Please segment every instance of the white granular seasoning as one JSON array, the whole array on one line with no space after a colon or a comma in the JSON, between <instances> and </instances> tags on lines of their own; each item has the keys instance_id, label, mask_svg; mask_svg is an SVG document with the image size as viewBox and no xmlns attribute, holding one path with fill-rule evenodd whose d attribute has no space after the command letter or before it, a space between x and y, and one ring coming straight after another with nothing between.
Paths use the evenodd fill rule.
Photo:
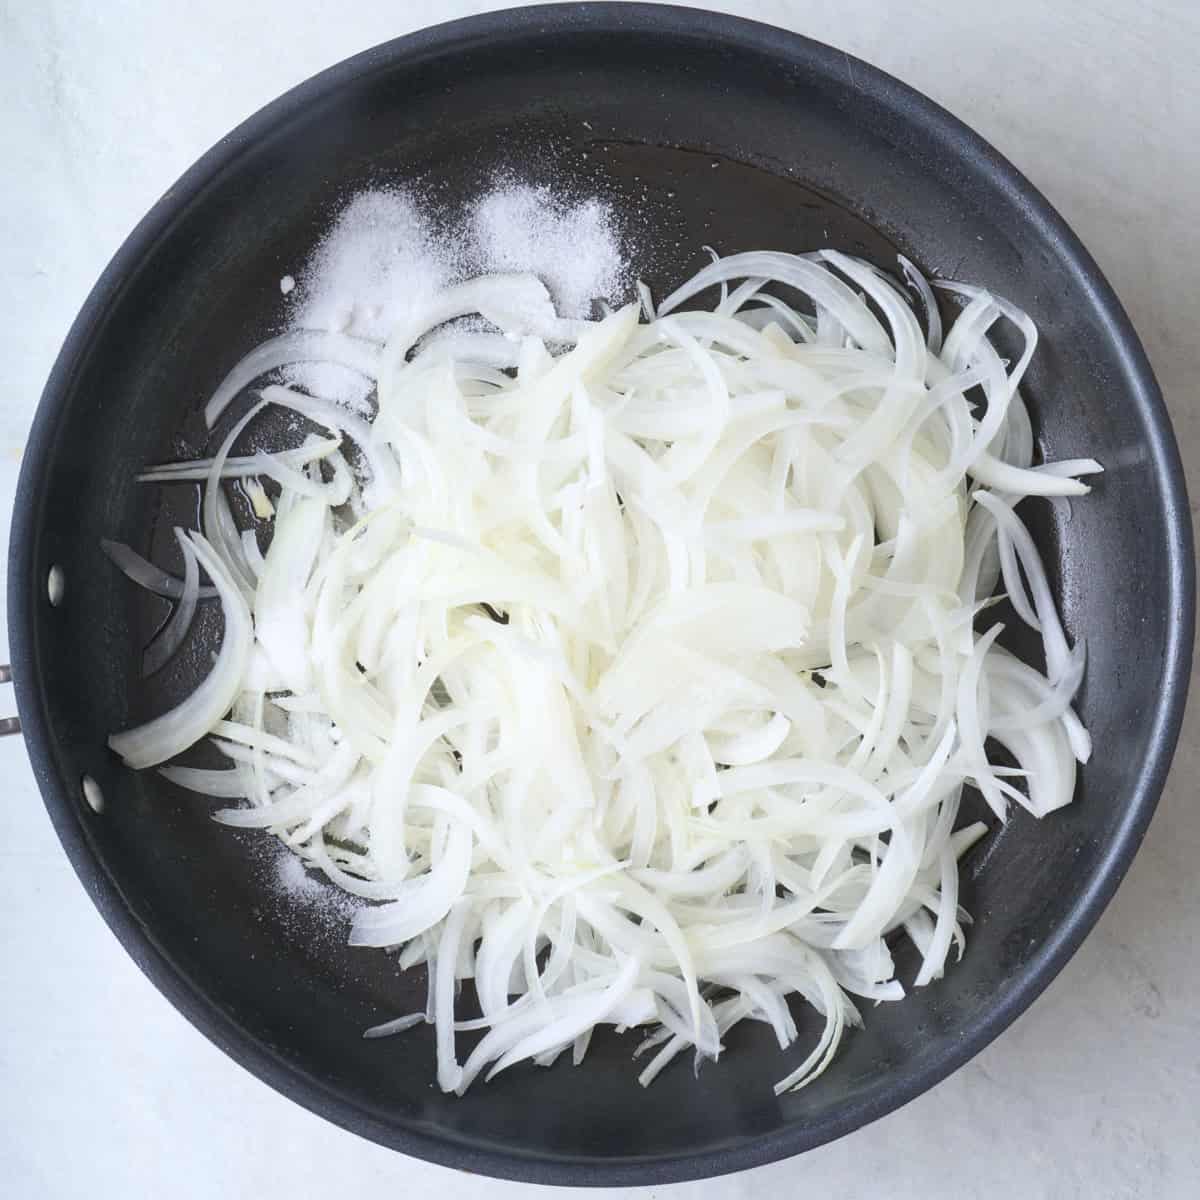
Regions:
<instances>
[{"instance_id":1,"label":"white granular seasoning","mask_svg":"<svg viewBox=\"0 0 1200 1200\"><path fill-rule=\"evenodd\" d=\"M373 382L352 369L330 362L315 362L311 363L298 363L282 369L281 375L285 383L299 387L313 395L332 401L360 415L368 415L370 411L369 397L374 387Z\"/></svg>"},{"instance_id":2,"label":"white granular seasoning","mask_svg":"<svg viewBox=\"0 0 1200 1200\"><path fill-rule=\"evenodd\" d=\"M484 197L475 208L472 220L472 238L477 257L477 269L482 272L527 271L539 276L550 292L562 317L588 318L597 299L615 304L629 287L629 266L623 257L611 207L592 197L576 202L557 198L549 188L518 185L498 188Z\"/></svg>"},{"instance_id":3,"label":"white granular seasoning","mask_svg":"<svg viewBox=\"0 0 1200 1200\"><path fill-rule=\"evenodd\" d=\"M349 924L362 902L308 869L298 855L274 839L259 844L270 918L292 932L335 944L344 942Z\"/></svg>"},{"instance_id":4,"label":"white granular seasoning","mask_svg":"<svg viewBox=\"0 0 1200 1200\"><path fill-rule=\"evenodd\" d=\"M291 852L280 854L276 868L276 880L280 889L286 894L292 896L313 896L321 891L321 883L306 871L303 861L299 856Z\"/></svg>"},{"instance_id":5,"label":"white granular seasoning","mask_svg":"<svg viewBox=\"0 0 1200 1200\"><path fill-rule=\"evenodd\" d=\"M280 280L279 285L281 293L285 296L292 292L296 285L294 277L289 274L283 276Z\"/></svg>"},{"instance_id":6,"label":"white granular seasoning","mask_svg":"<svg viewBox=\"0 0 1200 1200\"><path fill-rule=\"evenodd\" d=\"M345 207L303 271L301 302L292 319L293 327L343 331L382 342L405 315L424 306L457 273L453 268L454 257L436 237L418 205L403 191L360 192Z\"/></svg>"},{"instance_id":7,"label":"white granular seasoning","mask_svg":"<svg viewBox=\"0 0 1200 1200\"><path fill-rule=\"evenodd\" d=\"M548 187L502 182L480 197L457 223L449 222L439 209L400 189L364 191L352 197L301 272L298 299L288 322L292 328L332 330L383 341L406 316L425 307L441 289L454 282L490 272L529 272L538 276L550 291L561 317L592 317L596 301L618 304L631 296L632 273L612 206L595 197L560 196ZM287 380L335 401L358 407L367 394L353 372L324 368L318 376L315 368L303 363L290 369Z\"/></svg>"}]
</instances>

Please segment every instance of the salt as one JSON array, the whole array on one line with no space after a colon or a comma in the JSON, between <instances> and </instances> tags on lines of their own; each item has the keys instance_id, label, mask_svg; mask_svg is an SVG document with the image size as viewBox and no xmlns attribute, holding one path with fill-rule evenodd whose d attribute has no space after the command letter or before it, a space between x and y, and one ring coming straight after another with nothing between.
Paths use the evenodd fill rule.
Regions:
<instances>
[{"instance_id":1,"label":"salt","mask_svg":"<svg viewBox=\"0 0 1200 1200\"><path fill-rule=\"evenodd\" d=\"M264 892L267 903L260 919L268 919L292 935L302 935L308 940L344 945L350 923L363 901L339 888L318 872L307 869L302 859L276 838L262 834L262 840L257 843L257 856L265 869Z\"/></svg>"},{"instance_id":2,"label":"salt","mask_svg":"<svg viewBox=\"0 0 1200 1200\"><path fill-rule=\"evenodd\" d=\"M294 277L289 274L282 277L279 282L280 292L286 296L295 288L296 284Z\"/></svg>"},{"instance_id":3,"label":"salt","mask_svg":"<svg viewBox=\"0 0 1200 1200\"><path fill-rule=\"evenodd\" d=\"M594 198L574 202L556 197L549 188L517 185L498 188L482 198L472 214L471 230L476 262L481 271L519 271L535 273L549 289L561 317L589 318L596 301L618 302L631 284L629 266L623 257L611 207Z\"/></svg>"},{"instance_id":4,"label":"salt","mask_svg":"<svg viewBox=\"0 0 1200 1200\"><path fill-rule=\"evenodd\" d=\"M279 855L275 871L276 881L281 891L292 897L312 896L321 890L319 881L308 873L301 858L292 852L285 852Z\"/></svg>"},{"instance_id":5,"label":"salt","mask_svg":"<svg viewBox=\"0 0 1200 1200\"><path fill-rule=\"evenodd\" d=\"M551 188L501 181L477 200L457 222L451 222L436 204L419 203L412 193L397 189L363 191L344 207L300 274L298 297L290 318L290 327L339 331L383 342L398 324L426 307L437 293L454 282L492 272L530 272L542 280L562 317L590 318L597 303L620 304L632 290L633 276L613 207L595 197L558 195ZM287 371L287 380L316 394L357 408L365 402L369 386L353 372L318 364L298 364Z\"/></svg>"},{"instance_id":6,"label":"salt","mask_svg":"<svg viewBox=\"0 0 1200 1200\"><path fill-rule=\"evenodd\" d=\"M439 242L421 210L406 192L395 190L363 192L353 198L324 237L302 273L301 303L292 317L293 327L340 331L382 342L402 318L426 305L455 275L453 256Z\"/></svg>"},{"instance_id":7,"label":"salt","mask_svg":"<svg viewBox=\"0 0 1200 1200\"><path fill-rule=\"evenodd\" d=\"M361 415L370 415L369 396L373 389L373 382L355 370L330 362L294 363L281 371L284 383L297 387L313 395L333 402Z\"/></svg>"}]
</instances>

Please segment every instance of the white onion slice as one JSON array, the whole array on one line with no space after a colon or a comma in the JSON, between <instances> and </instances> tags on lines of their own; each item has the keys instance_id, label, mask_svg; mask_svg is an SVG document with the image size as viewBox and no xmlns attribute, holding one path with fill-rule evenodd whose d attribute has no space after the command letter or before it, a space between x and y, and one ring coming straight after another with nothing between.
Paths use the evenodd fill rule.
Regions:
<instances>
[{"instance_id":1,"label":"white onion slice","mask_svg":"<svg viewBox=\"0 0 1200 1200\"><path fill-rule=\"evenodd\" d=\"M182 583L182 592L177 605L166 625L147 649L143 657L143 675L148 677L162 668L174 655L190 630L200 596L199 573L199 562L192 546L181 529L176 527L175 535L185 559L185 574Z\"/></svg>"},{"instance_id":2,"label":"white onion slice","mask_svg":"<svg viewBox=\"0 0 1200 1200\"><path fill-rule=\"evenodd\" d=\"M373 379L378 372L380 355L379 347L371 342L344 334L314 331L301 331L283 334L256 347L229 372L207 403L204 410L206 424L211 429L235 397L260 376L285 366L302 362L329 362L355 370Z\"/></svg>"},{"instance_id":3,"label":"white onion slice","mask_svg":"<svg viewBox=\"0 0 1200 1200\"><path fill-rule=\"evenodd\" d=\"M110 559L127 577L147 590L166 599L181 600L184 594L186 583L151 563L125 544L102 538L100 546ZM198 598L210 598L217 595L217 589L209 584L199 587Z\"/></svg>"},{"instance_id":4,"label":"white onion slice","mask_svg":"<svg viewBox=\"0 0 1200 1200\"><path fill-rule=\"evenodd\" d=\"M189 697L175 708L145 724L111 736L108 744L131 768L140 769L160 764L189 748L211 731L220 719L232 706L239 693L253 638L250 614L236 584L208 542L198 533L186 534L199 563L213 581L222 604L225 626L221 647L211 672Z\"/></svg>"}]
</instances>

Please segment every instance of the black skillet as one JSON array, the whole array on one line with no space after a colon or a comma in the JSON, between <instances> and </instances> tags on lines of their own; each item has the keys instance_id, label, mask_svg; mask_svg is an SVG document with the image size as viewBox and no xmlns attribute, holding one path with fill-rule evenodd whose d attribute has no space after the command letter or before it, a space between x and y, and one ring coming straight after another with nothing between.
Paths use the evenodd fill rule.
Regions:
<instances>
[{"instance_id":1,"label":"black skillet","mask_svg":"<svg viewBox=\"0 0 1200 1200\"><path fill-rule=\"evenodd\" d=\"M1184 706L1193 624L1193 567L1188 510L1178 456L1159 391L1133 328L1091 258L1037 191L981 139L918 93L839 51L763 25L682 9L619 4L530 8L446 24L371 50L294 89L226 137L167 193L118 252L72 328L41 401L25 455L12 528L8 610L20 719L48 809L78 874L117 936L158 987L214 1042L281 1092L348 1129L405 1152L479 1173L574 1185L656 1183L719 1174L795 1154L846 1133L924 1092L988 1043L1050 982L1096 920L1138 847L1163 784ZM297 267L348 193L370 183L416 181L449 213L502 172L610 198L624 215L645 278L660 294L702 263L701 244L719 249L842 247L891 268L899 249L931 273L984 283L1034 315L1043 338L1027 384L1041 451L1048 457L1095 455L1107 468L1093 494L1067 514L1028 505L1072 637L1088 638L1088 675L1079 707L1097 746L1072 807L1039 824L1020 813L966 862L962 901L976 918L965 959L940 983L870 1012L827 1073L808 1089L776 1100L769 1086L784 1066L766 1028L737 1029L722 1060L698 1076L681 1062L645 1092L635 1084L631 1038L598 1037L584 1068L516 1069L456 1100L435 1089L430 1033L364 1043L363 1027L422 1003L424 977L399 974L386 955L346 949L336 912L314 913L273 888L262 842L211 824L205 803L123 768L105 748L106 734L177 699L205 668L198 653L147 686L137 672L140 647L159 614L99 556L102 535L163 553L172 505L133 480L141 464L200 450L198 409L230 362L281 322L280 276ZM56 564L66 584L60 604L50 604L46 580ZM104 802L99 814L80 795L85 773Z\"/></svg>"}]
</instances>

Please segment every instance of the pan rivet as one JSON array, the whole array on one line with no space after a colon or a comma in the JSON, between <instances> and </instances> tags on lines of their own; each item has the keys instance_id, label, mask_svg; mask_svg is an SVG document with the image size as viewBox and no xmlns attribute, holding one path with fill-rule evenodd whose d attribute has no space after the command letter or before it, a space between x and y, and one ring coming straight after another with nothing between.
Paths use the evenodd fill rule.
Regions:
<instances>
[{"instance_id":1,"label":"pan rivet","mask_svg":"<svg viewBox=\"0 0 1200 1200\"><path fill-rule=\"evenodd\" d=\"M58 607L62 601L65 589L65 575L61 567L56 564L50 567L47 579L47 588L49 601L52 607Z\"/></svg>"},{"instance_id":2,"label":"pan rivet","mask_svg":"<svg viewBox=\"0 0 1200 1200\"><path fill-rule=\"evenodd\" d=\"M104 795L99 785L91 775L86 774L82 776L81 786L83 798L91 809L98 814L102 813L104 808Z\"/></svg>"}]
</instances>

